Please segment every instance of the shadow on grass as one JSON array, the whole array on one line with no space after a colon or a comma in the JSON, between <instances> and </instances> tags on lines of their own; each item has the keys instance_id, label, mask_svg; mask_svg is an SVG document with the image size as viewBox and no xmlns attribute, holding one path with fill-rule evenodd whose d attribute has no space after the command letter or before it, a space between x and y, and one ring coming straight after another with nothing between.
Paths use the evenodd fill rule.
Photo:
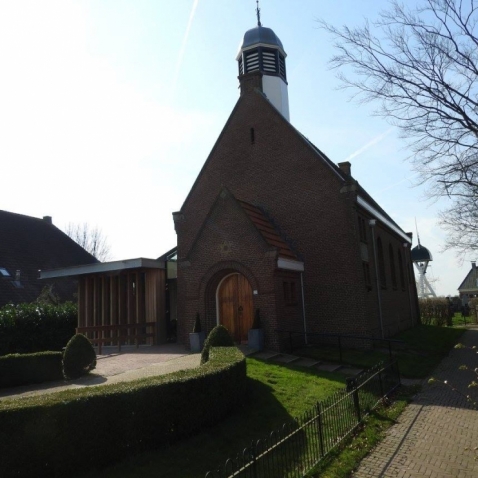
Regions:
<instances>
[{"instance_id":1,"label":"shadow on grass","mask_svg":"<svg viewBox=\"0 0 478 478\"><path fill-rule=\"evenodd\" d=\"M225 419L216 425L205 429L195 436L183 440L171 446L153 451L143 453L137 456L101 470L92 471L78 476L84 478L124 478L128 477L157 478L203 478L207 471L223 466L227 459L239 453L253 441L268 435L270 431L293 419L274 394L272 387L256 379L248 378L247 385L247 393L241 406L237 408ZM194 407L193 396L190 405ZM211 396L211 406L215 405Z\"/></svg>"}]
</instances>

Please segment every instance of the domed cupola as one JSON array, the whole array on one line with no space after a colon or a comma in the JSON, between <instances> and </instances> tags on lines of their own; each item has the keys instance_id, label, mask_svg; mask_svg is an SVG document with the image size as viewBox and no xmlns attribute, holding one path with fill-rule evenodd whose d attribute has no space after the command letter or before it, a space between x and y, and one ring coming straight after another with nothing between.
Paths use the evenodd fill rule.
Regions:
<instances>
[{"instance_id":1,"label":"domed cupola","mask_svg":"<svg viewBox=\"0 0 478 478\"><path fill-rule=\"evenodd\" d=\"M238 61L239 77L240 78L258 71L262 76L261 88L263 92L271 102L281 113L289 121L289 109L285 58L287 56L284 50L282 43L272 29L262 26L260 19L260 10L258 6L256 10L257 14L258 23L256 27L249 30L245 33L244 38L236 59Z\"/></svg>"}]
</instances>

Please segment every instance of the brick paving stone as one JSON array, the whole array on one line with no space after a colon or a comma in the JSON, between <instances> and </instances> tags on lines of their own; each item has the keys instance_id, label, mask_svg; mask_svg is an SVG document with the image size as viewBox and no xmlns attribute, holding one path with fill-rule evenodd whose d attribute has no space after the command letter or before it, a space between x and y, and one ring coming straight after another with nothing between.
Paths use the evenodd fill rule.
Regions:
<instances>
[{"instance_id":1,"label":"brick paving stone","mask_svg":"<svg viewBox=\"0 0 478 478\"><path fill-rule=\"evenodd\" d=\"M364 459L353 476L357 478L383 477L414 478L432 477L441 478L465 478L478 477L478 468L477 453L473 449L478 446L478 413L467 400L451 388L441 384L429 385L426 380L422 390L407 407L394 426L387 431L386 438ZM459 390L469 394L474 400L478 401L477 389L468 389L467 386L475 376L472 371L459 371L459 365L466 365L473 370L478 366L478 358L476 351L468 349L453 349L450 353L439 365L432 374L434 378L447 381ZM478 345L478 330L467 330L460 341L468 346Z\"/></svg>"}]
</instances>

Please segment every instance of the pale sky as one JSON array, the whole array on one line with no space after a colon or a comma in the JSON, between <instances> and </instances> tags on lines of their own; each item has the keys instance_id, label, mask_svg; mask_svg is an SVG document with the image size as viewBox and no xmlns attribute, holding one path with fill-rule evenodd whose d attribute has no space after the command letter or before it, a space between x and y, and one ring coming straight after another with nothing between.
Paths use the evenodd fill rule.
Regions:
<instances>
[{"instance_id":1,"label":"pale sky","mask_svg":"<svg viewBox=\"0 0 478 478\"><path fill-rule=\"evenodd\" d=\"M235 56L245 31L256 25L255 0L33 0L0 0L0 158L1 164L0 209L38 217L51 215L56 226L63 228L70 222L100 226L112 246L112 259L156 258L177 244L171 212L179 210L239 96ZM333 24L355 26L364 18L373 19L386 2L374 0L260 0L262 25L272 28L285 46L287 64L291 123L336 163L347 160L352 163L352 174L405 231L415 231L416 216L422 245L430 249L434 258L428 273L439 295L454 295L475 257L467 257L460 268L453 252L441 253L445 235L437 226L437 212L447 204L426 202L423 187L412 187L417 178L406 160L408 153L398 131L383 119L372 116L373 108L349 101L350 92L337 89L339 82L327 64L333 53L331 38L317 26L318 17Z\"/></svg>"}]
</instances>

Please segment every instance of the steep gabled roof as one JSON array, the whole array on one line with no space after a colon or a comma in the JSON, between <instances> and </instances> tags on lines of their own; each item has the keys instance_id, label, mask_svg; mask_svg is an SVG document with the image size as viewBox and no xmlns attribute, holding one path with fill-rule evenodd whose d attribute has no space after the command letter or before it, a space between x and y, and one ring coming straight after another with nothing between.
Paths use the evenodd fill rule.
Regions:
<instances>
[{"instance_id":1,"label":"steep gabled roof","mask_svg":"<svg viewBox=\"0 0 478 478\"><path fill-rule=\"evenodd\" d=\"M327 166L337 180L341 183L345 184L349 181L354 179L347 175L315 145L301 133L288 121L283 116L266 97L263 92L257 90L246 93L258 95L257 101L262 101L275 112L278 121L285 123L290 129L315 155L318 160ZM357 194L363 200L359 203L361 206L368 205L368 211L393 231L401 236L406 241L411 242L411 240L401 228L378 204L356 180ZM187 203L212 157L241 103L247 94L240 96L220 134L214 145L185 200L180 210L183 211Z\"/></svg>"},{"instance_id":2,"label":"steep gabled roof","mask_svg":"<svg viewBox=\"0 0 478 478\"><path fill-rule=\"evenodd\" d=\"M474 293L478 293L478 269L475 264L468 273L463 281L457 289L461 292L469 292L474 291Z\"/></svg>"},{"instance_id":3,"label":"steep gabled roof","mask_svg":"<svg viewBox=\"0 0 478 478\"><path fill-rule=\"evenodd\" d=\"M198 231L190 249L189 254L193 251L206 226L210 222L210 218L216 209L220 199L228 196L250 222L252 227L256 230L259 236L264 242L264 244L273 248L277 249L279 258L285 259L287 261L301 261L297 254L293 251L271 222L260 208L252 204L238 199L224 186L214 203L211 207L206 218Z\"/></svg>"},{"instance_id":4,"label":"steep gabled roof","mask_svg":"<svg viewBox=\"0 0 478 478\"><path fill-rule=\"evenodd\" d=\"M74 241L51 223L51 218L41 219L0 210L0 269L6 270L8 275L0 272L0 306L10 303L31 302L37 298L43 288L47 283L38 279L38 269L52 269L83 264L95 263L99 261L86 251ZM60 283L55 287L55 291L62 299L72 299L73 288L71 282L63 287Z\"/></svg>"},{"instance_id":5,"label":"steep gabled roof","mask_svg":"<svg viewBox=\"0 0 478 478\"><path fill-rule=\"evenodd\" d=\"M267 244L278 249L279 256L289 259L298 260L297 255L292 251L290 247L279 234L264 213L258 207L246 202L238 200L238 202Z\"/></svg>"}]
</instances>

